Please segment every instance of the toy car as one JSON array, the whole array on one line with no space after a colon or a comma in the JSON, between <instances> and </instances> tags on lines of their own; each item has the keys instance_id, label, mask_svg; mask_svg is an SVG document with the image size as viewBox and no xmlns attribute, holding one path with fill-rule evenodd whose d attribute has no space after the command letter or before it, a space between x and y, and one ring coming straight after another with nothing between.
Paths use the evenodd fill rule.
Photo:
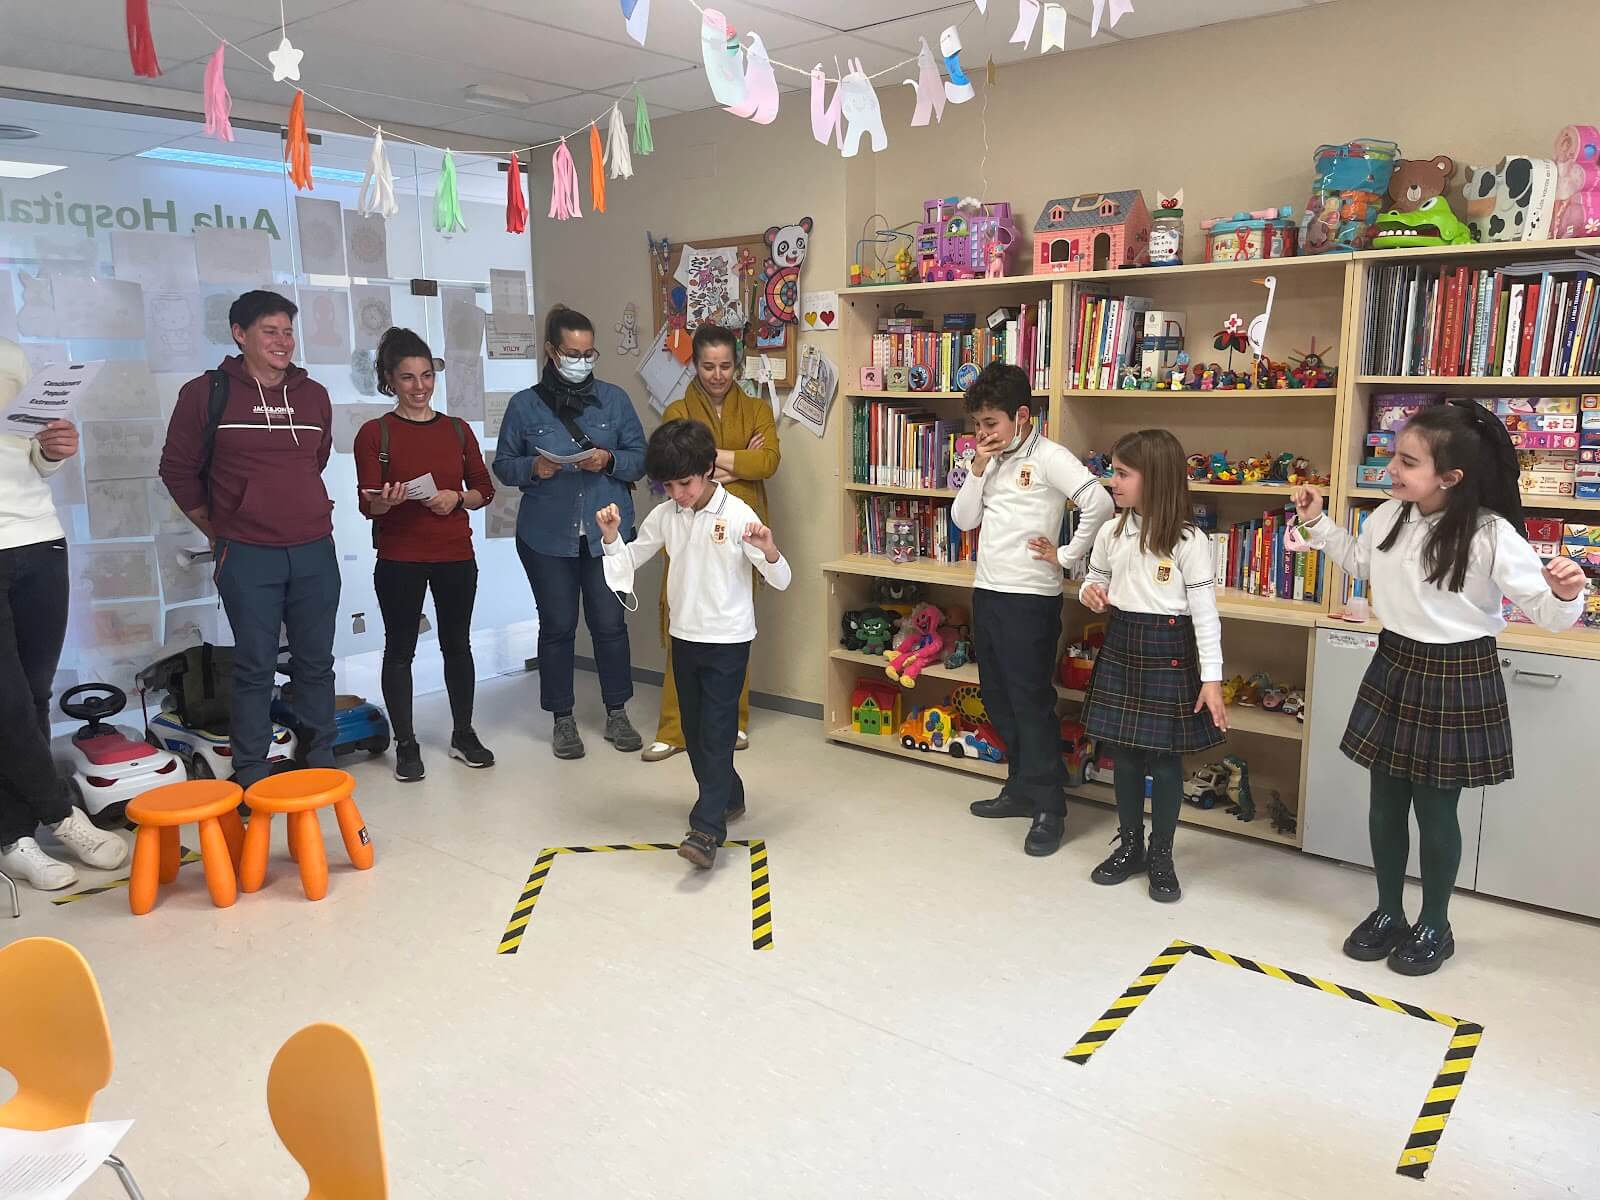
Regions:
<instances>
[{"instance_id":1,"label":"toy car","mask_svg":"<svg viewBox=\"0 0 1600 1200\"><path fill-rule=\"evenodd\" d=\"M1005 762L1006 746L996 729L986 722L982 722L974 729L964 732L949 745L949 753L954 757L960 758L971 756L983 761L998 763Z\"/></svg>"},{"instance_id":2,"label":"toy car","mask_svg":"<svg viewBox=\"0 0 1600 1200\"><path fill-rule=\"evenodd\" d=\"M125 826L127 803L149 789L182 780L180 757L123 727L106 724L104 720L124 710L127 696L120 688L104 683L87 683L70 688L60 697L59 707L66 716L88 722L68 738L56 739L52 749L59 769L64 769L74 804L83 809L97 827L110 830Z\"/></svg>"},{"instance_id":3,"label":"toy car","mask_svg":"<svg viewBox=\"0 0 1600 1200\"><path fill-rule=\"evenodd\" d=\"M391 739L390 726L381 708L358 695L338 695L335 700L335 739L333 749L335 756L360 752L376 755L384 753L389 747ZM283 723L299 735L302 755L307 742L303 722L293 708L292 685L285 685L271 707L274 721Z\"/></svg>"},{"instance_id":4,"label":"toy car","mask_svg":"<svg viewBox=\"0 0 1600 1200\"><path fill-rule=\"evenodd\" d=\"M182 756L187 764L189 777L195 779L228 779L233 773L231 741L227 733L188 727L176 711L164 710L149 721L152 740L157 740L167 749ZM268 752L268 764L274 771L284 769L294 762L298 742L293 731L274 721Z\"/></svg>"},{"instance_id":5,"label":"toy car","mask_svg":"<svg viewBox=\"0 0 1600 1200\"><path fill-rule=\"evenodd\" d=\"M955 713L948 709L935 705L913 711L901 725L901 746L909 750L914 748L926 753L943 752L952 745L959 736L960 725Z\"/></svg>"}]
</instances>

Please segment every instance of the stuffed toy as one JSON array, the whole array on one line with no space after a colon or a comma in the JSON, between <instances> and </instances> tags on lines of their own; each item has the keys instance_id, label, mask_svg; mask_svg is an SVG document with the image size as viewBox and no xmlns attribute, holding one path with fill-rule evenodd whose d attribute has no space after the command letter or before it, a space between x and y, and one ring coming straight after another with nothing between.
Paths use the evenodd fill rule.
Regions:
<instances>
[{"instance_id":1,"label":"stuffed toy","mask_svg":"<svg viewBox=\"0 0 1600 1200\"><path fill-rule=\"evenodd\" d=\"M938 631L945 617L935 605L924 603L917 606L905 623L907 636L898 650L885 651L885 656L891 660L885 670L888 677L908 689L914 687L918 675L926 665L937 660L944 650L944 642Z\"/></svg>"},{"instance_id":2,"label":"stuffed toy","mask_svg":"<svg viewBox=\"0 0 1600 1200\"><path fill-rule=\"evenodd\" d=\"M973 661L971 618L967 609L961 606L952 606L945 610L945 622L939 632L950 652L944 663L947 669L957 669Z\"/></svg>"},{"instance_id":3,"label":"stuffed toy","mask_svg":"<svg viewBox=\"0 0 1600 1200\"><path fill-rule=\"evenodd\" d=\"M842 618L842 634L841 643L846 649L865 652L875 656L884 652L890 643L894 630L890 615L880 608L870 607L865 609L846 612Z\"/></svg>"}]
</instances>

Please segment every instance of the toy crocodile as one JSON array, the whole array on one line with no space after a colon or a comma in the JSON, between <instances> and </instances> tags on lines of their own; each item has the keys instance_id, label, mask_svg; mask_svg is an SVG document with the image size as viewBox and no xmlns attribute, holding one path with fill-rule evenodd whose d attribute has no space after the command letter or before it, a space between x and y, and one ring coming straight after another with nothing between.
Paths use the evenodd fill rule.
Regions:
<instances>
[{"instance_id":1,"label":"toy crocodile","mask_svg":"<svg viewBox=\"0 0 1600 1200\"><path fill-rule=\"evenodd\" d=\"M1372 244L1375 249L1471 244L1472 238L1467 225L1457 218L1443 195L1433 197L1414 212L1405 212L1392 209L1381 214L1376 221Z\"/></svg>"}]
</instances>

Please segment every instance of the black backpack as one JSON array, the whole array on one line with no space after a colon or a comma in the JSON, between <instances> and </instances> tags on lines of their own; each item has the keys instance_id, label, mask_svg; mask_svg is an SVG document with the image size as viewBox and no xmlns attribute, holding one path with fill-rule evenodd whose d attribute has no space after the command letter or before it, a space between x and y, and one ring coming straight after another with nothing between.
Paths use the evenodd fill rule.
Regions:
<instances>
[{"instance_id":1,"label":"black backpack","mask_svg":"<svg viewBox=\"0 0 1600 1200\"><path fill-rule=\"evenodd\" d=\"M393 413L386 413L378 418L380 430L380 445L378 457L380 468L380 485L389 483L389 454L390 430L388 419ZM455 431L463 454L463 479L465 475L464 454L466 442L466 428L462 419L452 416L447 416ZM380 534L380 521L375 517L371 523L371 534L373 547L378 549Z\"/></svg>"},{"instance_id":2,"label":"black backpack","mask_svg":"<svg viewBox=\"0 0 1600 1200\"><path fill-rule=\"evenodd\" d=\"M203 451L199 477L209 493L209 475L214 454L216 434L222 419L229 395L229 380L225 371L218 369L208 372L210 389L206 424L203 431Z\"/></svg>"},{"instance_id":3,"label":"black backpack","mask_svg":"<svg viewBox=\"0 0 1600 1200\"><path fill-rule=\"evenodd\" d=\"M138 681L141 687L156 691L166 691L171 699L174 711L186 727L217 733L228 732L233 678L233 647L205 643L169 656L146 668L139 674Z\"/></svg>"}]
</instances>

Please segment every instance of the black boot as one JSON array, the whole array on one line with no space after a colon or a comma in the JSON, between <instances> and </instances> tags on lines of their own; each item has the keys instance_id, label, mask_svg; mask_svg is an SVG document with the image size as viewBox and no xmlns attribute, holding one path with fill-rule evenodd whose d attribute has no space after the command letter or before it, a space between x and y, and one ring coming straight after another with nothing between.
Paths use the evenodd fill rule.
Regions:
<instances>
[{"instance_id":1,"label":"black boot","mask_svg":"<svg viewBox=\"0 0 1600 1200\"><path fill-rule=\"evenodd\" d=\"M1170 835L1164 838L1152 833L1147 859L1148 889L1151 898L1159 902L1168 903L1178 901L1181 897L1181 888L1173 862L1172 840Z\"/></svg>"},{"instance_id":2,"label":"black boot","mask_svg":"<svg viewBox=\"0 0 1600 1200\"><path fill-rule=\"evenodd\" d=\"M1387 957L1408 935L1409 929L1403 916L1396 917L1380 909L1376 909L1346 937L1342 950L1347 956L1360 961L1376 961Z\"/></svg>"},{"instance_id":3,"label":"black boot","mask_svg":"<svg viewBox=\"0 0 1600 1200\"><path fill-rule=\"evenodd\" d=\"M1051 855L1058 849L1064 833L1064 815L1058 814L1040 813L1035 816L1030 830L1025 839L1025 851L1029 856L1042 857Z\"/></svg>"},{"instance_id":4,"label":"black boot","mask_svg":"<svg viewBox=\"0 0 1600 1200\"><path fill-rule=\"evenodd\" d=\"M1131 829L1125 828L1120 831L1118 838L1118 848L1092 871L1091 879L1098 884L1113 885L1122 883L1132 876L1146 870L1146 861L1143 825Z\"/></svg>"},{"instance_id":5,"label":"black boot","mask_svg":"<svg viewBox=\"0 0 1600 1200\"><path fill-rule=\"evenodd\" d=\"M1003 791L997 796L987 800L973 802L969 807L969 811L976 816L988 818L1030 817L1034 816L1034 804L1030 801L1021 799Z\"/></svg>"},{"instance_id":6,"label":"black boot","mask_svg":"<svg viewBox=\"0 0 1600 1200\"><path fill-rule=\"evenodd\" d=\"M1448 924L1442 927L1432 926L1419 922L1409 930L1388 956L1388 966L1396 972L1410 977L1430 974L1438 970L1445 960L1453 956L1455 947L1452 930Z\"/></svg>"}]
</instances>

